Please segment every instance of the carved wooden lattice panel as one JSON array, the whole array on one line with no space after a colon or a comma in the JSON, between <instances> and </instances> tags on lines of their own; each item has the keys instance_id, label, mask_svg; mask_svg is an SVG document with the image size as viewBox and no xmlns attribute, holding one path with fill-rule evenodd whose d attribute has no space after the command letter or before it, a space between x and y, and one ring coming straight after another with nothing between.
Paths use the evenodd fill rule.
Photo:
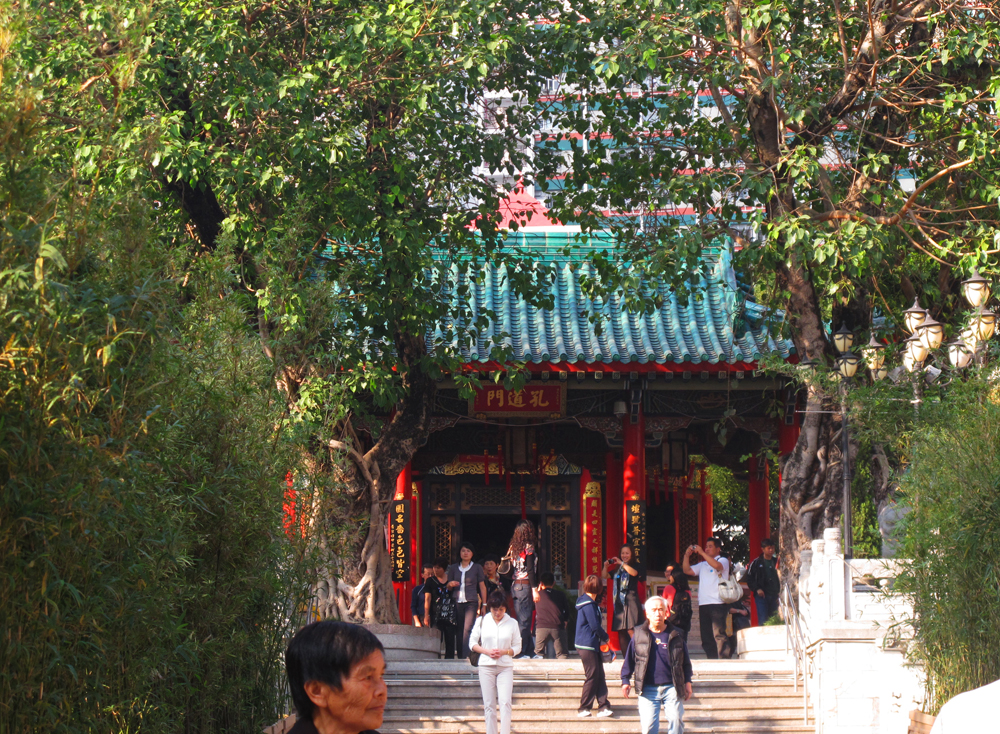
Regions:
<instances>
[{"instance_id":1,"label":"carved wooden lattice panel","mask_svg":"<svg viewBox=\"0 0 1000 734\"><path fill-rule=\"evenodd\" d=\"M446 559L450 562L453 552L453 545L455 521L454 517L432 517L431 522L433 537L433 558L442 557Z\"/></svg>"},{"instance_id":2,"label":"carved wooden lattice panel","mask_svg":"<svg viewBox=\"0 0 1000 734\"><path fill-rule=\"evenodd\" d=\"M467 510L474 507L520 507L520 491L521 485L514 484L508 492L502 481L498 479L496 484L488 486L480 486L462 485L462 509ZM539 510L539 502L537 486L525 486L525 497L526 509Z\"/></svg>"},{"instance_id":3,"label":"carved wooden lattice panel","mask_svg":"<svg viewBox=\"0 0 1000 734\"><path fill-rule=\"evenodd\" d=\"M547 510L568 511L570 508L570 498L569 486L565 484L546 483L547 505Z\"/></svg>"},{"instance_id":4,"label":"carved wooden lattice panel","mask_svg":"<svg viewBox=\"0 0 1000 734\"><path fill-rule=\"evenodd\" d=\"M431 508L438 510L454 509L454 493L455 485L450 483L434 483L430 485L429 500Z\"/></svg>"},{"instance_id":5,"label":"carved wooden lattice panel","mask_svg":"<svg viewBox=\"0 0 1000 734\"><path fill-rule=\"evenodd\" d=\"M688 498L686 502L682 503L680 510L679 536L679 545L682 555L687 547L699 543L699 501L696 499Z\"/></svg>"},{"instance_id":6,"label":"carved wooden lattice panel","mask_svg":"<svg viewBox=\"0 0 1000 734\"><path fill-rule=\"evenodd\" d=\"M566 588L570 588L570 579L568 571L569 555L569 542L571 521L569 516L547 517L549 539L550 565L551 570L555 575L557 566L562 574L562 583Z\"/></svg>"}]
</instances>

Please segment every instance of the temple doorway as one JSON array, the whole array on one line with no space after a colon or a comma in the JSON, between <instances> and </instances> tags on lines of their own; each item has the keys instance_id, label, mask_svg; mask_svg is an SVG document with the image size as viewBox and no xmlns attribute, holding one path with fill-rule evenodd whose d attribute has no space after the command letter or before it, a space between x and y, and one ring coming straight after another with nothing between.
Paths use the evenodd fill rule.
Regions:
<instances>
[{"instance_id":1,"label":"temple doorway","mask_svg":"<svg viewBox=\"0 0 1000 734\"><path fill-rule=\"evenodd\" d=\"M520 519L519 515L475 514L461 516L461 527L459 531L459 542L469 540L476 548L476 560L480 561L486 555L493 554L500 558L506 553L516 524ZM538 516L529 517L537 527L539 520Z\"/></svg>"}]
</instances>

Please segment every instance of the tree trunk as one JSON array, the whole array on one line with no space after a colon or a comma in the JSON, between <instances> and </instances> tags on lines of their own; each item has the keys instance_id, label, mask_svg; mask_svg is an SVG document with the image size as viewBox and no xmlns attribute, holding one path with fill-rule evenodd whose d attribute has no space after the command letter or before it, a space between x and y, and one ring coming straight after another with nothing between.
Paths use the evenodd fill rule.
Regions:
<instances>
[{"instance_id":1,"label":"tree trunk","mask_svg":"<svg viewBox=\"0 0 1000 734\"><path fill-rule=\"evenodd\" d=\"M372 623L399 624L399 616L392 584L392 568L386 546L386 527L388 506L394 496L397 477L428 436L437 383L420 369L419 362L424 353L423 339L411 336L399 336L396 341L406 396L397 407L396 411L372 448L362 455L357 447L340 441L330 441L331 448L347 451L352 463L344 478L352 490L351 494L367 505L367 527L358 560L358 582L352 586L341 585L342 579L336 579L337 585L326 592L338 595L349 594L347 602L347 617ZM343 598L327 601L327 608L340 610L344 605Z\"/></svg>"}]
</instances>

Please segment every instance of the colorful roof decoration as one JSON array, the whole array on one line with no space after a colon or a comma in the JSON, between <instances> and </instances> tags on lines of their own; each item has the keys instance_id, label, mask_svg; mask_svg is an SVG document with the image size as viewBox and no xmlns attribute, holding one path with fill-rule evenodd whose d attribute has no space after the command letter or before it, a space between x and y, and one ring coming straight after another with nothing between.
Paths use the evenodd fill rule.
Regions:
<instances>
[{"instance_id":1,"label":"colorful roof decoration","mask_svg":"<svg viewBox=\"0 0 1000 734\"><path fill-rule=\"evenodd\" d=\"M561 227L561 223L549 219L545 214L545 206L532 196L525 192L523 187L519 187L500 203L499 210L501 220L497 225L499 229L510 229L512 222L516 221L519 227L538 228L538 227L553 228Z\"/></svg>"},{"instance_id":2,"label":"colorful roof decoration","mask_svg":"<svg viewBox=\"0 0 1000 734\"><path fill-rule=\"evenodd\" d=\"M489 362L492 345L510 346L514 360L536 365L540 363L588 365L618 363L645 365L714 364L747 365L774 351L786 360L795 352L790 340L772 338L766 326L767 310L747 300L737 285L730 250L721 247L717 256L703 261L703 274L691 278L691 294L684 306L665 282L652 282L664 305L649 313L629 311L620 295L593 300L581 291L581 276L594 274L584 252L574 257L565 257L564 248L573 245L578 235L569 228L541 232L511 234L510 243L539 253L538 260L555 267L555 276L550 286L555 308L550 310L530 306L510 288L506 264L450 264L452 282L470 285L470 309L475 316L491 311L497 316L473 346L451 340L468 364ZM426 336L429 350L448 339L455 324L443 324ZM588 249L609 247L609 238L599 238ZM599 314L600 334L590 315Z\"/></svg>"}]
</instances>

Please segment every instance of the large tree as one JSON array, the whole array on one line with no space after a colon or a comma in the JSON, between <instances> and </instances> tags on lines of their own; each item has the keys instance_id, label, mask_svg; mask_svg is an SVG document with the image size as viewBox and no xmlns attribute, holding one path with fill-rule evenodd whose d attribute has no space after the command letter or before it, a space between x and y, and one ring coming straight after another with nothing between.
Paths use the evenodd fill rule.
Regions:
<instances>
[{"instance_id":1,"label":"large tree","mask_svg":"<svg viewBox=\"0 0 1000 734\"><path fill-rule=\"evenodd\" d=\"M631 257L650 271L681 279L706 249L727 238L737 243L739 268L755 284L757 299L771 307L773 334L793 339L798 356L829 367L835 354L828 332L843 323L867 339L873 311L888 318L886 337L903 337L901 311L919 294L939 318L961 308L957 285L973 265L995 271L1000 244L997 95L999 87L1000 12L995 3L962 3L909 0L878 2L836 1L653 0L610 7L603 17L610 38L602 67L612 84L585 90L588 102L602 113L593 120L592 156L605 160L599 176L610 183L610 207L638 212L631 225L618 225ZM784 566L795 576L799 549L840 521L840 490L845 461L841 451L839 401L828 379L808 379L808 397L799 442L782 467L781 537ZM553 202L561 215L587 202L594 171L574 170ZM633 274L619 284L650 300ZM625 100L615 92L627 76L636 92Z\"/></svg>"},{"instance_id":2,"label":"large tree","mask_svg":"<svg viewBox=\"0 0 1000 734\"><path fill-rule=\"evenodd\" d=\"M540 298L547 273L523 253L504 248L505 233L496 229L497 204L528 167L564 153L530 150L546 80L570 68L583 77L595 74L594 51L583 19L591 8L569 10L560 3L483 0L382 3L304 0L194 3L183 0L155 3L58 0L43 6L19 8L14 19L21 30L12 49L14 71L29 78L54 148L99 190L132 189L158 209L157 234L181 255L176 273L179 302L192 298L200 260L210 253L230 258L248 321L256 330L287 403L287 419L304 426L312 466L341 474L344 490L333 516L353 531L332 559L323 611L376 621L397 619L382 531L396 477L428 433L436 380L446 370L461 376L461 346L475 341L489 314L469 314L464 293L471 284L436 262L504 259L513 288L530 299ZM359 413L391 411L391 419L361 439L354 419ZM425 335L443 325L441 337L429 346ZM505 360L503 345L493 345L495 357Z\"/></svg>"}]
</instances>

